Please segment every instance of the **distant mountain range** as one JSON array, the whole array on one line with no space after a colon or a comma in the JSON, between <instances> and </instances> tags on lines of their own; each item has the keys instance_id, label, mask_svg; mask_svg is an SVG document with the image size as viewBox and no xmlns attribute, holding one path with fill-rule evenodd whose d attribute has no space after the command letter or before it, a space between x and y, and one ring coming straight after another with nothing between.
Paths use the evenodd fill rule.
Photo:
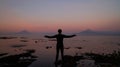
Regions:
<instances>
[{"instance_id":1,"label":"distant mountain range","mask_svg":"<svg viewBox=\"0 0 120 67\"><path fill-rule=\"evenodd\" d=\"M75 34L79 35L119 35L120 37L120 31L116 32L110 31L95 31L88 29L77 33ZM45 35L43 34L54 34L56 33L52 33L48 32L50 33L42 32L44 33L40 32L30 32L26 30L22 30L22 31L15 33L16 32L6 33L0 33L1 34L27 34L25 35L31 34L29 35L33 34L34 35L41 34Z\"/></svg>"},{"instance_id":2,"label":"distant mountain range","mask_svg":"<svg viewBox=\"0 0 120 67\"><path fill-rule=\"evenodd\" d=\"M81 35L120 35L120 32L116 32L108 31L95 31L88 29L83 31L82 31L76 34Z\"/></svg>"},{"instance_id":3,"label":"distant mountain range","mask_svg":"<svg viewBox=\"0 0 120 67\"><path fill-rule=\"evenodd\" d=\"M89 29L82 31L76 34L79 35L120 35L120 31L118 32L106 31L94 31L90 29ZM15 34L39 34L41 33L36 33L30 32L26 30L22 30L24 31L21 31ZM49 34L51 34L50 32ZM44 32L44 34L45 34L45 33Z\"/></svg>"},{"instance_id":4,"label":"distant mountain range","mask_svg":"<svg viewBox=\"0 0 120 67\"><path fill-rule=\"evenodd\" d=\"M26 30L22 30L22 31L15 33L18 34L30 34L32 33Z\"/></svg>"}]
</instances>

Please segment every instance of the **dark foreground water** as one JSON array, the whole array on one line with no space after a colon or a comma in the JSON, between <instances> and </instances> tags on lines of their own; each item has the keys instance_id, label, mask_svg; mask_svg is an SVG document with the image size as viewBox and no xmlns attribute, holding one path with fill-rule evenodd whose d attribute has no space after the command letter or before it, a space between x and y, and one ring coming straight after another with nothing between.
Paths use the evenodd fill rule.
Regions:
<instances>
[{"instance_id":1,"label":"dark foreground water","mask_svg":"<svg viewBox=\"0 0 120 67\"><path fill-rule=\"evenodd\" d=\"M35 51L31 54L37 57L35 61L31 62L28 66L29 67L55 67L55 66L54 62L56 53L55 49L56 47L56 43L55 39L49 39L45 38L42 36L14 36L12 35L13 38L1 38L0 41L0 54L8 53L6 55L2 56L0 56L0 58L5 57L3 56L18 55L24 53L26 53L27 50L33 50ZM99 54L106 53L104 54L109 54L113 52L115 50L120 50L120 36L77 36L73 38L64 39L65 52L63 53L66 55L75 56L77 53L77 55L81 55L87 52L90 52ZM7 37L11 37L11 35L7 35ZM4 35L0 36L3 37L3 36ZM60 57L59 59L61 59Z\"/></svg>"}]
</instances>

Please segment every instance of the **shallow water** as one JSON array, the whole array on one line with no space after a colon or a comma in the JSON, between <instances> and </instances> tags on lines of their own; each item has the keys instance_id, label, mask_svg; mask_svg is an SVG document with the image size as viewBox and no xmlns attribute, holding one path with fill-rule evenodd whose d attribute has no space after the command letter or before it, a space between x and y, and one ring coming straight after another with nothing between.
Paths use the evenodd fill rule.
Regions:
<instances>
[{"instance_id":1,"label":"shallow water","mask_svg":"<svg viewBox=\"0 0 120 67\"><path fill-rule=\"evenodd\" d=\"M19 38L11 39L0 39L0 53L8 53L10 55L18 54L24 52L24 50L29 49L34 49L37 51L33 54L37 56L38 56L37 60L30 65L29 67L55 67L54 64L55 57L55 53L56 41L49 41L49 39L45 38L42 36L23 36L27 38L21 38L21 36L16 36ZM77 37L69 38L64 39L64 47L68 48L69 46L69 49L65 49L65 50L64 54L66 55L70 55L74 56L76 53L81 54L87 52L100 53L98 54L105 53L111 53L115 50L119 50L120 48L120 36L75 36ZM83 49L78 49L75 47L80 47ZM23 41L23 42L20 40L26 40L25 42ZM53 47L51 48L45 48L47 47ZM18 47L13 47L13 46L17 46ZM24 45L26 46L23 46Z\"/></svg>"}]
</instances>

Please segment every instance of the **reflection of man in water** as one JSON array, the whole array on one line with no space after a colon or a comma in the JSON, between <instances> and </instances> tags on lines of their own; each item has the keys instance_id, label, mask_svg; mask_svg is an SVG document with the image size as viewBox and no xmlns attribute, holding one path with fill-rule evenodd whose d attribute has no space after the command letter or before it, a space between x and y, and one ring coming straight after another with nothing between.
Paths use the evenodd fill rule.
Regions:
<instances>
[{"instance_id":1,"label":"reflection of man in water","mask_svg":"<svg viewBox=\"0 0 120 67\"><path fill-rule=\"evenodd\" d=\"M63 41L64 38L70 38L75 36L77 35L66 35L62 34L62 30L60 29L58 29L58 34L57 34L53 36L47 36L47 35L44 37L49 38L56 38L57 39L56 52L56 63L58 61L59 53L60 50L61 52L61 56L63 61L64 52L64 48Z\"/></svg>"}]
</instances>

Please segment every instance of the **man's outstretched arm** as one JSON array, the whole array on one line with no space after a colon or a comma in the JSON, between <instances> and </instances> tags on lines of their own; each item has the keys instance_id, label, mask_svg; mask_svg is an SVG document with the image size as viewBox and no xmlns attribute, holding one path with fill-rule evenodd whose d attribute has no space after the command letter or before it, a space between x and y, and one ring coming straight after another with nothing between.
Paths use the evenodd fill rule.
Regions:
<instances>
[{"instance_id":1,"label":"man's outstretched arm","mask_svg":"<svg viewBox=\"0 0 120 67\"><path fill-rule=\"evenodd\" d=\"M64 35L64 38L70 38L75 36L77 35Z\"/></svg>"},{"instance_id":2,"label":"man's outstretched arm","mask_svg":"<svg viewBox=\"0 0 120 67\"><path fill-rule=\"evenodd\" d=\"M50 36L46 35L43 37L50 38L56 38L55 34L54 36Z\"/></svg>"}]
</instances>

